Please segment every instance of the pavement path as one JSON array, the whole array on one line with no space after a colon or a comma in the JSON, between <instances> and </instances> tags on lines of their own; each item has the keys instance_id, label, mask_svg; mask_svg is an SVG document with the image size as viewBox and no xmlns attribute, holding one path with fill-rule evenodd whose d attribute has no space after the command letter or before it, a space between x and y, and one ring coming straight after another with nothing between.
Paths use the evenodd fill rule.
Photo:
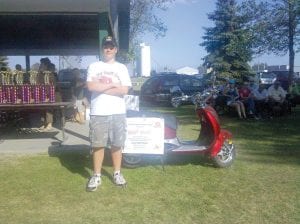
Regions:
<instances>
[{"instance_id":1,"label":"pavement path","mask_svg":"<svg viewBox=\"0 0 300 224\"><path fill-rule=\"evenodd\" d=\"M84 124L80 124L73 122L66 122L65 127L65 132L66 140L61 144L62 137L62 133L60 129L54 128L50 131L44 132L39 131L37 128L24 128L18 129L10 127L0 127L0 154L34 154L47 153L47 155L50 151L63 150L89 150L89 120Z\"/></svg>"}]
</instances>

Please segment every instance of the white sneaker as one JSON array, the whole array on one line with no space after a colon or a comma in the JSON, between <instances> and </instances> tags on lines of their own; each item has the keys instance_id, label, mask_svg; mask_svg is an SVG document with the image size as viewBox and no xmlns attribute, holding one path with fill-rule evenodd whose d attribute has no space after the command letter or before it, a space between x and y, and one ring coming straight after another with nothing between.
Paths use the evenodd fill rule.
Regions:
<instances>
[{"instance_id":1,"label":"white sneaker","mask_svg":"<svg viewBox=\"0 0 300 224\"><path fill-rule=\"evenodd\" d=\"M48 131L52 131L53 129L52 125L50 122L49 124L45 126L42 126L38 129L41 131L46 131L44 132Z\"/></svg>"},{"instance_id":2,"label":"white sneaker","mask_svg":"<svg viewBox=\"0 0 300 224\"><path fill-rule=\"evenodd\" d=\"M117 173L113 175L114 183L119 186L125 186L127 184L126 181L121 173Z\"/></svg>"},{"instance_id":3,"label":"white sneaker","mask_svg":"<svg viewBox=\"0 0 300 224\"><path fill-rule=\"evenodd\" d=\"M45 129L46 127L43 125L39 127L38 130L42 130L41 131Z\"/></svg>"},{"instance_id":4,"label":"white sneaker","mask_svg":"<svg viewBox=\"0 0 300 224\"><path fill-rule=\"evenodd\" d=\"M98 186L102 185L101 184L101 176L95 175L93 175L89 180L87 184L86 190L89 191L96 191Z\"/></svg>"}]
</instances>

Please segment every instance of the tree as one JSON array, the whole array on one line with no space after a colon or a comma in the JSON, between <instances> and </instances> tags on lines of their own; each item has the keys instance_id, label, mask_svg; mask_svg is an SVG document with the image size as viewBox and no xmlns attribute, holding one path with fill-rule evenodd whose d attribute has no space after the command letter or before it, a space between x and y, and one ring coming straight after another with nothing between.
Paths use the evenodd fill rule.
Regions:
<instances>
[{"instance_id":1,"label":"tree","mask_svg":"<svg viewBox=\"0 0 300 224\"><path fill-rule=\"evenodd\" d=\"M130 21L129 44L129 51L124 55L120 55L123 61L132 61L135 59L136 53L139 49L140 39L144 34L149 33L153 34L157 38L165 36L167 29L166 25L163 22L159 17L155 15L156 10L161 10L165 11L170 3L174 2L174 0L146 0L148 1L140 0L130 0Z\"/></svg>"},{"instance_id":2,"label":"tree","mask_svg":"<svg viewBox=\"0 0 300 224\"><path fill-rule=\"evenodd\" d=\"M212 13L208 14L208 18L214 22L215 26L210 28L205 28L206 31L203 37L203 41L200 45L205 47L205 48L208 53L204 58L204 65L208 68L212 68L213 72L216 72L216 75L223 78L233 78L242 79L250 73L250 67L247 63L252 59L251 42L249 38L248 31L244 27L245 17L239 15L239 8L235 0L218 0L216 4L216 10Z\"/></svg>"},{"instance_id":3,"label":"tree","mask_svg":"<svg viewBox=\"0 0 300 224\"><path fill-rule=\"evenodd\" d=\"M0 68L4 67L5 68L9 67L8 66L8 58L5 56L0 56Z\"/></svg>"},{"instance_id":4,"label":"tree","mask_svg":"<svg viewBox=\"0 0 300 224\"><path fill-rule=\"evenodd\" d=\"M255 53L258 54L266 53L268 54L273 53L277 55L284 55L289 54L289 79L291 83L294 72L295 51L300 50L300 29L299 25L300 19L300 0L278 0L257 2L252 0L246 0L243 5L243 14L248 17L249 21L248 26L252 33L253 43L252 47Z\"/></svg>"},{"instance_id":5,"label":"tree","mask_svg":"<svg viewBox=\"0 0 300 224\"><path fill-rule=\"evenodd\" d=\"M59 56L59 66L62 70L63 69L80 68L82 61L82 56Z\"/></svg>"}]
</instances>

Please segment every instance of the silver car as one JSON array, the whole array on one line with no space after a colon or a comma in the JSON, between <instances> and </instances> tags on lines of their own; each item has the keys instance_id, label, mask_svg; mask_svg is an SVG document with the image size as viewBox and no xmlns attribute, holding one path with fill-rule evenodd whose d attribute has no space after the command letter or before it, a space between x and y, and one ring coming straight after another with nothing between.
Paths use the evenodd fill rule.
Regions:
<instances>
[{"instance_id":1,"label":"silver car","mask_svg":"<svg viewBox=\"0 0 300 224\"><path fill-rule=\"evenodd\" d=\"M261 84L272 84L276 81L277 75L275 73L269 72L261 72L259 73L258 74L258 78Z\"/></svg>"}]
</instances>

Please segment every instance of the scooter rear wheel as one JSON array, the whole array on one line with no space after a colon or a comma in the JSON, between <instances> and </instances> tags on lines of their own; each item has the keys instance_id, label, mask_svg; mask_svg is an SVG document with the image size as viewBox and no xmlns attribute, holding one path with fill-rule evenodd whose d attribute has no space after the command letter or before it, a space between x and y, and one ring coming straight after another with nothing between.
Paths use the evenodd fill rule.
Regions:
<instances>
[{"instance_id":1,"label":"scooter rear wheel","mask_svg":"<svg viewBox=\"0 0 300 224\"><path fill-rule=\"evenodd\" d=\"M216 156L212 158L214 165L217 167L223 168L231 166L234 161L236 157L236 150L234 144L231 143L231 144L227 141L225 141L222 146L220 151Z\"/></svg>"},{"instance_id":2,"label":"scooter rear wheel","mask_svg":"<svg viewBox=\"0 0 300 224\"><path fill-rule=\"evenodd\" d=\"M126 167L130 168L134 168L138 167L141 163L142 161L142 157L141 155L129 154L123 154L123 165Z\"/></svg>"}]
</instances>

